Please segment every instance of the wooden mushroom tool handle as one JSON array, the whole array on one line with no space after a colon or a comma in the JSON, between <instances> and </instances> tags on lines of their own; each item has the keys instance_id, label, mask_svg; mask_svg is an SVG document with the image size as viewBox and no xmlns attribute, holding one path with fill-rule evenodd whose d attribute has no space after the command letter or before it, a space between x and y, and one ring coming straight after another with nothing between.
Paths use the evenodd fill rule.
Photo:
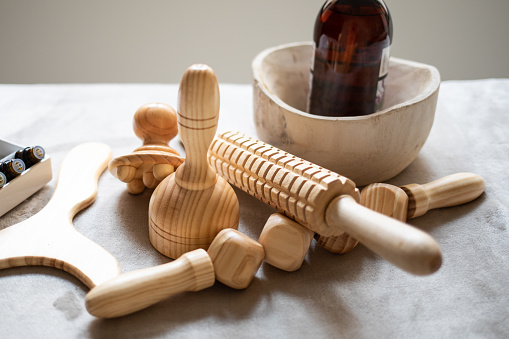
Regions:
<instances>
[{"instance_id":1,"label":"wooden mushroom tool handle","mask_svg":"<svg viewBox=\"0 0 509 339\"><path fill-rule=\"evenodd\" d=\"M123 316L145 308L176 294L187 291L198 291L212 286L216 282L212 260L204 249L196 249L183 255L170 263L129 272L118 276L92 289L86 296L86 307L89 313L95 316L103 318L111 318Z\"/></svg>"},{"instance_id":2,"label":"wooden mushroom tool handle","mask_svg":"<svg viewBox=\"0 0 509 339\"><path fill-rule=\"evenodd\" d=\"M413 184L405 185L401 187L408 196L408 210L407 217L408 219L420 216L432 209L455 206L469 202L480 196L484 191L485 187L485 183L482 177L476 174L470 173L457 173L444 177L423 185Z\"/></svg>"},{"instance_id":3,"label":"wooden mushroom tool handle","mask_svg":"<svg viewBox=\"0 0 509 339\"><path fill-rule=\"evenodd\" d=\"M427 234L399 221L363 207L350 197L356 192L355 184L351 180L257 140L235 132L226 132L216 138L209 150L209 161L219 174L232 184L281 211L301 224L324 236L333 236L347 232L356 238L367 247L405 271L418 275L432 274L441 266L441 251L435 240Z\"/></svg>"}]
</instances>

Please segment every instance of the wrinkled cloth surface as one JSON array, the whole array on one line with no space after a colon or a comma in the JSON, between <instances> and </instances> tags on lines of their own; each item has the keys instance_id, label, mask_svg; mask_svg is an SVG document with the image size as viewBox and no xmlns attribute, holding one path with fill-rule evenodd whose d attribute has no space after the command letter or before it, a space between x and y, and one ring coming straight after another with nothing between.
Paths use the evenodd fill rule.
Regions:
<instances>
[{"instance_id":1,"label":"wrinkled cloth surface","mask_svg":"<svg viewBox=\"0 0 509 339\"><path fill-rule=\"evenodd\" d=\"M50 267L20 267L0 270L0 338L191 338L195 337L218 338L348 338L500 338L509 336L509 193L509 81L502 78L470 81L445 81L441 85L434 125L426 143L416 160L402 173L387 182L396 185L428 182L456 172L472 172L483 176L486 182L486 192L473 202L460 206L434 210L408 222L432 235L440 244L443 254L443 264L439 271L429 276L413 276L398 269L360 244L352 252L342 255L329 253L314 241L301 268L295 272L284 272L264 262L247 290L234 290L218 282L213 287L197 292L182 293L134 314L111 320L98 319L89 314L85 307L86 286L69 273ZM66 154L76 145L90 141L100 141L110 146L114 157L130 153L142 143L132 132L132 117L137 108L148 102L163 102L177 108L178 84L76 84L72 85L0 85L0 138L22 145L42 145L52 158L53 178L45 187L0 218L0 230L22 221L40 211L50 199L57 180L59 167ZM97 198L94 204L76 215L74 225L78 231L110 252L118 260L123 273L171 261L153 248L148 237L148 205L152 189L136 196L128 194L124 184L105 171L99 181ZM252 85L220 84L221 106L218 131L236 130L256 137L252 114ZM257 240L268 216L276 211L236 188L240 205L240 231ZM182 146L176 138L170 145L184 154Z\"/></svg>"}]
</instances>

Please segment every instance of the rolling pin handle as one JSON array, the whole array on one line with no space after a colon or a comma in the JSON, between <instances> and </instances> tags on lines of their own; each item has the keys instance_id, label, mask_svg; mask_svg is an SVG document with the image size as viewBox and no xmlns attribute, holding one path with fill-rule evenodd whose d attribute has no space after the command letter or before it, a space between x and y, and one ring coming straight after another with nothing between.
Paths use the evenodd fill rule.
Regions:
<instances>
[{"instance_id":1,"label":"rolling pin handle","mask_svg":"<svg viewBox=\"0 0 509 339\"><path fill-rule=\"evenodd\" d=\"M351 235L380 256L407 272L417 275L425 275L433 273L440 268L442 260L441 251L437 242L429 234L395 219L369 209L357 203L351 196L341 195L333 200L329 205L326 211L326 223L332 227L340 228Z\"/></svg>"}]
</instances>

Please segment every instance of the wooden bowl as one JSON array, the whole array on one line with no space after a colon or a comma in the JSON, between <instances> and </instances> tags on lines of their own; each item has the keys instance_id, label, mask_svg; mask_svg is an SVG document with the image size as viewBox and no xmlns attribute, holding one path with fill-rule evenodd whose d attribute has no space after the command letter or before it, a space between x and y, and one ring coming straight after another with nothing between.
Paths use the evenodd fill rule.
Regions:
<instances>
[{"instance_id":1,"label":"wooden bowl","mask_svg":"<svg viewBox=\"0 0 509 339\"><path fill-rule=\"evenodd\" d=\"M440 76L436 67L397 58L390 58L389 74L386 80L386 94L382 110L370 115L357 117L325 117L308 114L306 110L309 88L309 71L313 48L311 42L302 42L282 45L262 51L253 61L254 89L253 97L255 126L259 139L300 157L352 179L359 186L385 181L397 175L415 159L427 139L433 123L440 82Z\"/></svg>"}]
</instances>

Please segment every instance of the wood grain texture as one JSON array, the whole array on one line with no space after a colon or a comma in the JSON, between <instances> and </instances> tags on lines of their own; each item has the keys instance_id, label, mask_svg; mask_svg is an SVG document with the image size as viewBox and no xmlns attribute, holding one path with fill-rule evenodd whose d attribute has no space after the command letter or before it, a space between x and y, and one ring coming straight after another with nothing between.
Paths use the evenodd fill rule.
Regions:
<instances>
[{"instance_id":1,"label":"wood grain texture","mask_svg":"<svg viewBox=\"0 0 509 339\"><path fill-rule=\"evenodd\" d=\"M237 198L232 188L223 178L219 177L207 161L207 150L216 132L219 112L219 89L216 77L212 69L205 65L193 65L184 73L179 90L178 124L180 136L186 150L186 160L174 173L163 180L154 191L149 204L149 235L152 245L161 253L174 259L186 252L199 248L207 249L212 241L221 230L227 228L237 228L239 220L239 207Z\"/></svg>"},{"instance_id":2,"label":"wood grain texture","mask_svg":"<svg viewBox=\"0 0 509 339\"><path fill-rule=\"evenodd\" d=\"M175 171L184 161L177 151L170 147L169 142L178 134L177 115L175 111L171 106L161 103L150 103L142 106L136 111L133 120L133 129L137 137L141 139L143 144L137 148L130 154L117 157L111 161L108 167L110 172L121 181L127 183L128 192L132 194L138 194L143 192L145 188L155 188L162 180Z\"/></svg>"},{"instance_id":3,"label":"wood grain texture","mask_svg":"<svg viewBox=\"0 0 509 339\"><path fill-rule=\"evenodd\" d=\"M315 233L314 237L318 244L328 251L332 253L339 254L343 254L347 253L355 248L358 245L359 241L347 233L343 233L337 236L325 236ZM350 195L358 202L362 201L361 200L361 195L359 190L357 190Z\"/></svg>"},{"instance_id":4,"label":"wood grain texture","mask_svg":"<svg viewBox=\"0 0 509 339\"><path fill-rule=\"evenodd\" d=\"M107 145L100 143L86 143L73 148L66 156L60 168L56 189L48 204L38 213L24 221L0 231L0 268L34 265L49 266L64 270L75 276L87 286L91 288L119 274L121 270L116 259L104 249L81 234L73 227L72 220L76 214L94 202L97 194L97 182L100 175L105 169L111 157L111 150Z\"/></svg>"},{"instance_id":5,"label":"wood grain texture","mask_svg":"<svg viewBox=\"0 0 509 339\"><path fill-rule=\"evenodd\" d=\"M459 173L448 176L425 185L421 185L413 184L400 187L383 183L376 183L368 185L362 190L361 197L361 205L380 213L404 222L411 218L422 215L430 209L430 200L431 198L433 208L453 206L465 203L476 199L484 190L484 181L480 176L470 173ZM348 239L337 238L333 243L323 245L330 247L326 249L334 252L342 251L340 249L348 246Z\"/></svg>"},{"instance_id":6,"label":"wood grain texture","mask_svg":"<svg viewBox=\"0 0 509 339\"><path fill-rule=\"evenodd\" d=\"M370 209L404 222L407 220L408 204L408 197L404 190L396 186L383 183L375 183L367 186L361 191L361 204Z\"/></svg>"},{"instance_id":7,"label":"wood grain texture","mask_svg":"<svg viewBox=\"0 0 509 339\"><path fill-rule=\"evenodd\" d=\"M209 151L209 160L219 173L234 185L283 212L301 224L324 236L338 236L346 231L372 250L401 268L413 274L429 274L435 272L441 265L441 252L437 242L427 234L415 228L361 206L351 197L357 190L351 180L291 155L267 144L234 132L226 132L216 138Z\"/></svg>"},{"instance_id":8,"label":"wood grain texture","mask_svg":"<svg viewBox=\"0 0 509 339\"><path fill-rule=\"evenodd\" d=\"M106 318L120 317L141 310L176 294L188 291L198 291L212 286L215 282L214 269L210 258L206 251L199 249L184 254L176 260L169 263L126 273L107 281L91 290L86 297L86 307L89 313L97 317Z\"/></svg>"},{"instance_id":9,"label":"wood grain texture","mask_svg":"<svg viewBox=\"0 0 509 339\"><path fill-rule=\"evenodd\" d=\"M258 139L352 179L359 187L378 182L383 182L395 176L408 166L417 156L425 143L433 125L440 84L440 74L435 67L402 59L390 58L389 72L385 82L386 93L382 110L370 115L358 117L324 117L306 113L307 99L309 95L309 67L313 54L313 42L298 42L273 47L260 52L253 61L252 66L254 80L253 89L253 111Z\"/></svg>"},{"instance_id":10,"label":"wood grain texture","mask_svg":"<svg viewBox=\"0 0 509 339\"><path fill-rule=\"evenodd\" d=\"M309 229L302 226L298 223L282 214L278 213L274 213L268 219L261 233L258 241L263 247L265 251L265 262L284 271L292 272L298 270L301 266L306 256L315 233Z\"/></svg>"},{"instance_id":11,"label":"wood grain texture","mask_svg":"<svg viewBox=\"0 0 509 339\"><path fill-rule=\"evenodd\" d=\"M427 275L435 272L440 268L442 261L441 251L439 246L433 238L420 230L377 212L371 210L355 202L354 198L344 195L334 199L328 207L327 216L328 222L333 225L338 224L367 247L398 267L410 273L417 275Z\"/></svg>"},{"instance_id":12,"label":"wood grain texture","mask_svg":"<svg viewBox=\"0 0 509 339\"><path fill-rule=\"evenodd\" d=\"M218 234L208 249L208 253L213 262L217 280L232 288L239 289L247 288L251 283L256 273L264 260L265 254L263 246L259 243L234 229L225 229Z\"/></svg>"},{"instance_id":13,"label":"wood grain texture","mask_svg":"<svg viewBox=\"0 0 509 339\"><path fill-rule=\"evenodd\" d=\"M280 150L265 143L236 132L227 132L218 136L213 142L209 151L209 160L218 172L232 184L252 195L305 226L325 236L338 235L343 232L326 224L325 219L325 210L329 202L336 196L342 194L354 195L357 190L354 183L349 179Z\"/></svg>"},{"instance_id":14,"label":"wood grain texture","mask_svg":"<svg viewBox=\"0 0 509 339\"><path fill-rule=\"evenodd\" d=\"M406 185L401 187L408 196L408 219L420 216L432 209L455 206L469 202L479 197L484 192L485 186L484 180L481 176L471 173L457 173L436 180L432 182L422 185L414 184Z\"/></svg>"}]
</instances>

